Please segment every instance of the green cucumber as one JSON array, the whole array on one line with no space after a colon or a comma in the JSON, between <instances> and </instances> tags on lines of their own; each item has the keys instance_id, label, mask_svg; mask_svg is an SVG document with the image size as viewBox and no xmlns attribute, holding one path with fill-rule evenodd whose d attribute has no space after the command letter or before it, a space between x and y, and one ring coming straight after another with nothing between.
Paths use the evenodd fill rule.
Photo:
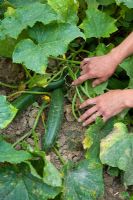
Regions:
<instances>
[{"instance_id":1,"label":"green cucumber","mask_svg":"<svg viewBox=\"0 0 133 200\"><path fill-rule=\"evenodd\" d=\"M17 108L19 113L20 113L24 110L28 108L28 106L29 106L35 102L37 97L39 96L36 94L30 94L24 93L26 94L23 94L16 99L12 102L12 105ZM64 78L62 78L57 81L51 82L46 88L38 87L34 87L28 91L37 92L48 92L60 87L64 84L65 81Z\"/></svg>"},{"instance_id":2,"label":"green cucumber","mask_svg":"<svg viewBox=\"0 0 133 200\"><path fill-rule=\"evenodd\" d=\"M42 145L44 150L47 151L53 146L58 135L60 130L63 118L64 110L64 97L63 92L61 88L59 88L55 90L52 92L50 107L48 115L48 119L47 120L45 133L43 139Z\"/></svg>"}]
</instances>

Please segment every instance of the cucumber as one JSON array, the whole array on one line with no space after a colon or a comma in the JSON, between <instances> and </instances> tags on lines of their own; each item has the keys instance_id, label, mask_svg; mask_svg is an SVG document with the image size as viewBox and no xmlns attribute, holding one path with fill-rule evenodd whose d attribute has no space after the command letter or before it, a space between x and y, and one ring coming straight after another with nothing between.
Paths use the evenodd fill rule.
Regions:
<instances>
[{"instance_id":1,"label":"cucumber","mask_svg":"<svg viewBox=\"0 0 133 200\"><path fill-rule=\"evenodd\" d=\"M27 94L23 94L16 99L12 102L12 105L17 108L19 113L20 113L24 110L28 108L28 106L29 106L35 102L37 97L39 96L36 94L29 94L25 93ZM39 92L48 92L60 87L64 84L65 81L64 78L62 78L57 81L51 82L46 88L38 87L34 87L28 91Z\"/></svg>"},{"instance_id":2,"label":"cucumber","mask_svg":"<svg viewBox=\"0 0 133 200\"><path fill-rule=\"evenodd\" d=\"M64 97L63 92L61 88L54 90L52 93L50 107L48 115L48 119L47 120L45 133L42 142L43 150L47 151L51 149L52 145L53 146L58 135L60 130L63 118L64 110Z\"/></svg>"}]
</instances>

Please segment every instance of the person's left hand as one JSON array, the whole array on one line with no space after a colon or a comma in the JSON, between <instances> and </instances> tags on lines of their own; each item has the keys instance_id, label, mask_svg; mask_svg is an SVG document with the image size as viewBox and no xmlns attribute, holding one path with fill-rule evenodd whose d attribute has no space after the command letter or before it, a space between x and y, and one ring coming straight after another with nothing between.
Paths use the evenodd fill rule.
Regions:
<instances>
[{"instance_id":1,"label":"person's left hand","mask_svg":"<svg viewBox=\"0 0 133 200\"><path fill-rule=\"evenodd\" d=\"M105 121L121 112L123 109L127 108L126 103L127 94L125 94L125 90L112 90L108 92L97 97L90 99L86 100L85 102L80 105L80 108L83 108L87 106L93 106L87 110L83 115L81 115L78 121L81 122L83 122L83 126L87 126L88 125L94 121L95 121L97 117L101 116L103 119Z\"/></svg>"}]
</instances>

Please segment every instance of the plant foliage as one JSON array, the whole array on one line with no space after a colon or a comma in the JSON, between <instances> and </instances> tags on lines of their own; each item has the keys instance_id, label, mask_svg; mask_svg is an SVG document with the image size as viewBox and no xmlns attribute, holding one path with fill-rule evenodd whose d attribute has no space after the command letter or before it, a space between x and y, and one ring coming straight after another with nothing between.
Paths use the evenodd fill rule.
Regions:
<instances>
[{"instance_id":1,"label":"plant foliage","mask_svg":"<svg viewBox=\"0 0 133 200\"><path fill-rule=\"evenodd\" d=\"M0 82L0 84L15 89L15 93L6 96L0 95L0 130L5 128L12 122L19 110L13 106L12 98L23 91L26 93L36 93L38 87L31 89L35 86L39 86L39 94L42 94L46 86L58 79L64 75L75 80L80 74L79 68L80 62L84 57L100 56L106 54L117 45L132 31L133 17L133 0L31 0L0 0L0 56L12 59L12 62L19 64L25 70L25 79L16 86L11 86ZM45 154L38 145L38 140L35 130L35 125L27 137L32 135L34 139L34 149L29 145L25 146L20 140L13 144L7 142L7 138L0 138L0 200L37 200L60 199L67 200L95 200L100 198L104 195L103 166L105 164L115 168L116 170L120 169L126 186L133 185L133 135L127 130L126 125L132 128L132 113L127 110L104 124L101 119L97 119L95 123L86 130L83 145L85 151L85 158L76 164L67 162L60 171L48 160ZM104 93L111 89L118 89L133 88L133 57L131 56L121 63L114 75L109 80L94 88L92 87L92 83L91 79L76 88L72 104L73 115L77 118L75 106L77 97L81 102L87 97L91 98ZM16 144L20 144L23 150L15 150ZM46 95L45 100L49 101ZM42 109L37 117L39 118ZM25 137L20 139L25 141ZM51 61L55 63L52 66ZM67 88L69 84L66 84Z\"/></svg>"}]
</instances>

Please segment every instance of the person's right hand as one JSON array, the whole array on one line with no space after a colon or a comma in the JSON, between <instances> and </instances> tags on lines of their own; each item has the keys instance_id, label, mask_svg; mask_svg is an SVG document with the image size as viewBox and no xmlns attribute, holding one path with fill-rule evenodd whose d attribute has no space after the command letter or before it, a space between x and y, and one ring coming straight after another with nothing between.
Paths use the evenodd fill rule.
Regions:
<instances>
[{"instance_id":1,"label":"person's right hand","mask_svg":"<svg viewBox=\"0 0 133 200\"><path fill-rule=\"evenodd\" d=\"M108 53L108 54L101 56L89 58L85 58L81 63L81 72L80 77L73 82L72 85L78 85L89 79L94 79L92 86L94 87L99 84L106 81L115 71L119 63L120 63L112 53Z\"/></svg>"}]
</instances>

